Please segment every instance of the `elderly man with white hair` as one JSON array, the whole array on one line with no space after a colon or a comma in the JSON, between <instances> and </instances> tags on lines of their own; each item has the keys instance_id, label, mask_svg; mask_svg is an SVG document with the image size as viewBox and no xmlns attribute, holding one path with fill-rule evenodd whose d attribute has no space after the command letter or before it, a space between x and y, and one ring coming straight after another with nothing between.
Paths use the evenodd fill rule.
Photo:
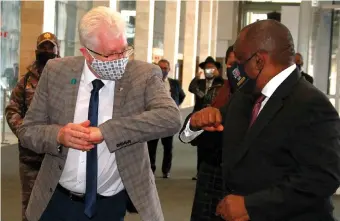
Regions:
<instances>
[{"instance_id":1,"label":"elderly man with white hair","mask_svg":"<svg viewBox=\"0 0 340 221\"><path fill-rule=\"evenodd\" d=\"M19 130L19 139L24 146L38 153L45 153L45 157L33 189L26 214L29 221L123 221L128 205L132 203L143 221L160 221L164 220L149 160L146 141L174 135L180 128L180 113L175 103L169 95L162 82L162 74L158 66L135 60L129 62L129 57L133 52L133 48L128 46L125 31L125 23L119 13L107 7L97 7L86 13L79 23L79 29L82 57L70 57L48 61L44 70L31 105L27 113L22 126Z\"/></svg>"}]
</instances>

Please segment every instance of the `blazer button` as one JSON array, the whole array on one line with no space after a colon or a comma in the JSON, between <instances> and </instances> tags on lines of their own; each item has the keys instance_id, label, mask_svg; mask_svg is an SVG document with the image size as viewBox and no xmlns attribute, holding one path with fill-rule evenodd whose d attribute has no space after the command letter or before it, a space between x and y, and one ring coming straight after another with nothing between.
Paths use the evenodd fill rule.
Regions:
<instances>
[{"instance_id":1,"label":"blazer button","mask_svg":"<svg viewBox=\"0 0 340 221\"><path fill-rule=\"evenodd\" d=\"M60 170L62 170L62 166L60 165L58 166Z\"/></svg>"},{"instance_id":2,"label":"blazer button","mask_svg":"<svg viewBox=\"0 0 340 221\"><path fill-rule=\"evenodd\" d=\"M49 189L52 194L53 190L53 189L51 188Z\"/></svg>"}]
</instances>

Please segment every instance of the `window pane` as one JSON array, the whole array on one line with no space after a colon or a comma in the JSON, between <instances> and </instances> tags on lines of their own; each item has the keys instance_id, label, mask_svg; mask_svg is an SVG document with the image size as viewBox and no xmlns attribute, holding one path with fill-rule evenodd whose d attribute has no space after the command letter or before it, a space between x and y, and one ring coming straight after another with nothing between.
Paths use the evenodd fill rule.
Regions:
<instances>
[{"instance_id":1,"label":"window pane","mask_svg":"<svg viewBox=\"0 0 340 221\"><path fill-rule=\"evenodd\" d=\"M335 95L336 91L336 87L340 87L340 83L337 80L337 68L338 70L336 56L338 52L339 48L338 50L339 44L338 46L339 41L340 17L340 11L336 10L333 10L332 15L332 38L331 42L332 46L331 51L330 68L329 79L329 86L328 90L330 95Z\"/></svg>"},{"instance_id":2,"label":"window pane","mask_svg":"<svg viewBox=\"0 0 340 221\"><path fill-rule=\"evenodd\" d=\"M119 1L119 11L126 21L127 37L129 44L134 44L135 32L135 27L136 9L136 1Z\"/></svg>"},{"instance_id":3,"label":"window pane","mask_svg":"<svg viewBox=\"0 0 340 221\"><path fill-rule=\"evenodd\" d=\"M333 106L335 107L335 99L333 98L331 98L329 99Z\"/></svg>"},{"instance_id":4,"label":"window pane","mask_svg":"<svg viewBox=\"0 0 340 221\"><path fill-rule=\"evenodd\" d=\"M81 53L79 52L80 44L78 34L78 23L82 16L91 9L93 5L93 1L56 1L56 34L60 43L60 53L61 57L78 55Z\"/></svg>"}]
</instances>

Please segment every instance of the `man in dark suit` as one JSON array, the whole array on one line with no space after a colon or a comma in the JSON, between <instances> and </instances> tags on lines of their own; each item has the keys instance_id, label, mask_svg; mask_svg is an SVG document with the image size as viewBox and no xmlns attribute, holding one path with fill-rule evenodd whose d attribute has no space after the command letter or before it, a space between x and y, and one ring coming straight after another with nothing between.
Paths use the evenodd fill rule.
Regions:
<instances>
[{"instance_id":1,"label":"man in dark suit","mask_svg":"<svg viewBox=\"0 0 340 221\"><path fill-rule=\"evenodd\" d=\"M295 56L295 61L297 68L300 72L302 76L306 78L306 80L312 84L313 84L314 80L313 77L302 71L303 63L303 58L301 54L300 53L296 53Z\"/></svg>"},{"instance_id":2,"label":"man in dark suit","mask_svg":"<svg viewBox=\"0 0 340 221\"><path fill-rule=\"evenodd\" d=\"M229 221L320 221L334 221L331 197L339 186L340 182L340 122L338 114L326 96L303 78L294 63L294 46L292 37L288 29L282 24L273 20L262 20L244 28L237 39L234 50L237 61L235 68L249 77L247 84L253 84L254 88L251 93L237 92L233 95L228 105L220 109L209 107L193 114L187 122L188 127L181 132L181 136L189 140L200 134L200 129L208 131L219 131L223 132L222 163L225 196L220 202L217 208L217 214Z\"/></svg>"},{"instance_id":3,"label":"man in dark suit","mask_svg":"<svg viewBox=\"0 0 340 221\"><path fill-rule=\"evenodd\" d=\"M171 96L177 105L178 107L182 103L186 95L185 94L178 80L172 79L167 76L170 70L170 65L169 61L165 59L161 59L158 63L158 66L161 68L163 76L163 81L165 85L166 91L168 91ZM162 168L163 178L169 178L172 161L173 140L173 136L168 136L170 137L165 137L161 139L164 149ZM154 173L156 169L156 155L158 142L159 138L148 142L149 155L151 164L151 168Z\"/></svg>"}]
</instances>

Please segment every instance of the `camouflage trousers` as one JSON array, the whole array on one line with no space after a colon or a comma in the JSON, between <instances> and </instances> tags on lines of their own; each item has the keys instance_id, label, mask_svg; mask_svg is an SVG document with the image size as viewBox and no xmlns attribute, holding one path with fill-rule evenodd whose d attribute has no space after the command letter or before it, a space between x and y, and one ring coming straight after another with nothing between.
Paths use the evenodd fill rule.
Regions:
<instances>
[{"instance_id":1,"label":"camouflage trousers","mask_svg":"<svg viewBox=\"0 0 340 221\"><path fill-rule=\"evenodd\" d=\"M25 212L27 208L30 196L37 176L43 159L43 155L41 155L34 153L34 152L24 148L19 145L19 172L21 184L22 209L22 221L28 221L26 217Z\"/></svg>"}]
</instances>

